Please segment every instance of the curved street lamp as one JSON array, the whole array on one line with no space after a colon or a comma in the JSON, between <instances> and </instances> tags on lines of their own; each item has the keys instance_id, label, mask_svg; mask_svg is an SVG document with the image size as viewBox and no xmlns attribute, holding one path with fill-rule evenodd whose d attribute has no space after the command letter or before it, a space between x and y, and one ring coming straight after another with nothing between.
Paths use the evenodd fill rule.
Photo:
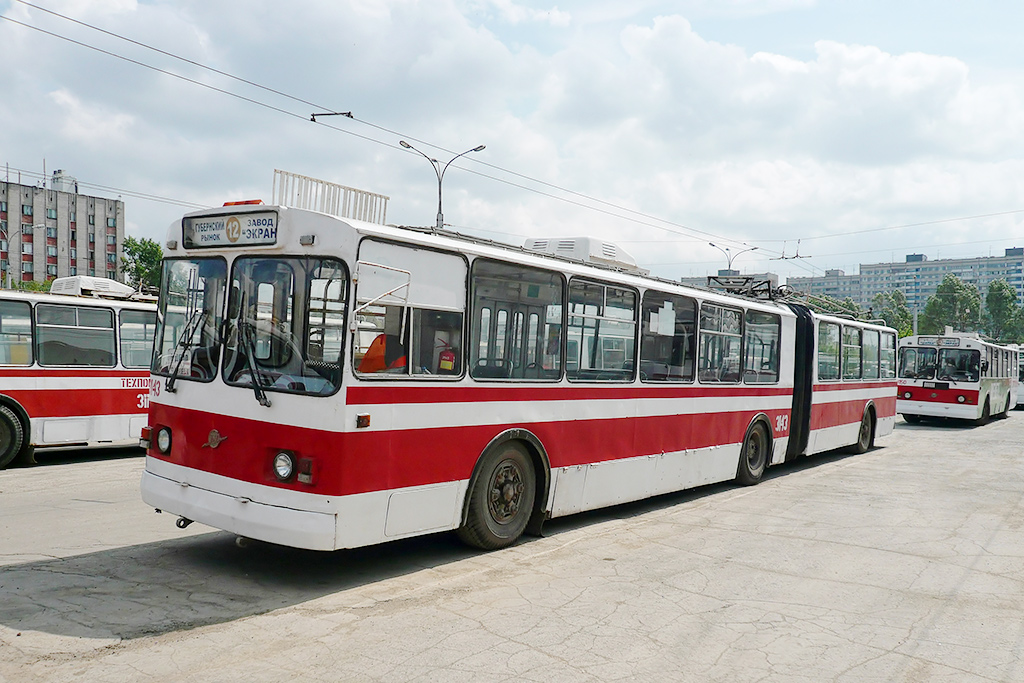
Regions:
<instances>
[{"instance_id":1,"label":"curved street lamp","mask_svg":"<svg viewBox=\"0 0 1024 683\"><path fill-rule=\"evenodd\" d=\"M757 250L759 247L753 247L739 251L734 254L731 253L728 247L724 248L709 242L709 245L723 252L727 258L727 269L731 271L732 269L732 261L741 254L744 253Z\"/></svg>"},{"instance_id":2,"label":"curved street lamp","mask_svg":"<svg viewBox=\"0 0 1024 683\"><path fill-rule=\"evenodd\" d=\"M480 145L476 147L465 151L453 157L442 167L437 159L431 158L402 139L398 143L404 148L414 151L418 153L430 162L435 171L438 182L438 208L436 222L436 229L441 230L443 226L442 199L442 183L444 174L450 164L457 159L469 153L481 151L485 149L485 145Z\"/></svg>"}]
</instances>

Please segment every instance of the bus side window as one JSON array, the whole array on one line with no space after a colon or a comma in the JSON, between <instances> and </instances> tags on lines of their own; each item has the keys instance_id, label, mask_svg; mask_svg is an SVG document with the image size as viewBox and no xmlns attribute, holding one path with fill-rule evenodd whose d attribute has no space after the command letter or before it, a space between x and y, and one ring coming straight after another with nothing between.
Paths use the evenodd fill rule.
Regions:
<instances>
[{"instance_id":1,"label":"bus side window","mask_svg":"<svg viewBox=\"0 0 1024 683\"><path fill-rule=\"evenodd\" d=\"M115 337L112 310L61 305L41 304L36 307L37 339L37 352L40 364L46 366L83 366L112 367L115 363Z\"/></svg>"},{"instance_id":2,"label":"bus side window","mask_svg":"<svg viewBox=\"0 0 1024 683\"><path fill-rule=\"evenodd\" d=\"M818 380L838 380L840 376L840 325L820 320L818 328L817 358Z\"/></svg>"},{"instance_id":3,"label":"bus side window","mask_svg":"<svg viewBox=\"0 0 1024 683\"><path fill-rule=\"evenodd\" d=\"M647 382L692 382L694 373L696 301L691 298L648 290L643 296L641 329L640 380Z\"/></svg>"},{"instance_id":4,"label":"bus side window","mask_svg":"<svg viewBox=\"0 0 1024 683\"><path fill-rule=\"evenodd\" d=\"M891 333L882 333L879 354L880 376L883 378L894 378L896 375L896 339L895 335Z\"/></svg>"},{"instance_id":5,"label":"bus side window","mask_svg":"<svg viewBox=\"0 0 1024 683\"><path fill-rule=\"evenodd\" d=\"M842 359L843 367L843 379L860 379L862 376L862 352L861 329L843 325Z\"/></svg>"},{"instance_id":6,"label":"bus side window","mask_svg":"<svg viewBox=\"0 0 1024 683\"><path fill-rule=\"evenodd\" d=\"M411 372L415 375L457 375L461 372L463 314L459 312L438 311L422 309L413 309L411 319L410 347L411 351Z\"/></svg>"},{"instance_id":7,"label":"bus side window","mask_svg":"<svg viewBox=\"0 0 1024 683\"><path fill-rule=\"evenodd\" d=\"M153 341L156 322L156 313L147 311L121 310L119 325L121 362L124 367L131 368L149 368L151 361Z\"/></svg>"},{"instance_id":8,"label":"bus side window","mask_svg":"<svg viewBox=\"0 0 1024 683\"><path fill-rule=\"evenodd\" d=\"M474 379L553 380L560 378L562 366L562 307L565 290L564 281L559 274L523 266L478 259L474 262L472 274L471 317L469 372Z\"/></svg>"},{"instance_id":9,"label":"bus side window","mask_svg":"<svg viewBox=\"0 0 1024 683\"><path fill-rule=\"evenodd\" d=\"M403 328L405 309L399 306L374 306L366 306L357 316L357 328L353 348L353 356L356 372L366 374L384 373L393 374L407 374L408 365L404 340Z\"/></svg>"},{"instance_id":10,"label":"bus side window","mask_svg":"<svg viewBox=\"0 0 1024 683\"><path fill-rule=\"evenodd\" d=\"M32 342L31 308L27 302L13 301L0 301L0 365L31 365L33 361Z\"/></svg>"},{"instance_id":11,"label":"bus side window","mask_svg":"<svg viewBox=\"0 0 1024 683\"><path fill-rule=\"evenodd\" d=\"M703 383L737 383L741 380L742 311L712 304L703 303L700 312L700 339L698 379Z\"/></svg>"},{"instance_id":12,"label":"bus side window","mask_svg":"<svg viewBox=\"0 0 1024 683\"><path fill-rule=\"evenodd\" d=\"M864 330L863 335L863 377L866 379L876 379L880 377L879 334L878 330Z\"/></svg>"},{"instance_id":13,"label":"bus side window","mask_svg":"<svg viewBox=\"0 0 1024 683\"><path fill-rule=\"evenodd\" d=\"M360 244L356 283L356 331L353 344L353 363L357 375L379 374L390 377L414 377L421 380L459 377L463 372L463 333L466 297L466 259L456 254L365 238Z\"/></svg>"},{"instance_id":14,"label":"bus side window","mask_svg":"<svg viewBox=\"0 0 1024 683\"><path fill-rule=\"evenodd\" d=\"M779 381L779 357L781 326L781 317L773 314L747 310L745 316L744 335L744 350L745 356L743 378L744 383L775 383Z\"/></svg>"},{"instance_id":15,"label":"bus side window","mask_svg":"<svg viewBox=\"0 0 1024 683\"><path fill-rule=\"evenodd\" d=\"M574 280L570 283L568 330L569 337L581 341L579 357L572 360L577 369L566 374L570 380L598 381L631 381L635 375L636 319L637 297L636 292L599 283Z\"/></svg>"}]
</instances>

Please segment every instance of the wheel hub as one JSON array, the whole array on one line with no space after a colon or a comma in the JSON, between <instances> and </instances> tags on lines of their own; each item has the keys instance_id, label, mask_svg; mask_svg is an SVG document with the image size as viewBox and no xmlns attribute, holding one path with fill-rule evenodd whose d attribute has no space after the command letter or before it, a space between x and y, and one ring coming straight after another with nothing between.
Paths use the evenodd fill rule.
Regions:
<instances>
[{"instance_id":1,"label":"wheel hub","mask_svg":"<svg viewBox=\"0 0 1024 683\"><path fill-rule=\"evenodd\" d=\"M497 523L506 524L515 517L519 510L525 488L520 470L513 462L507 461L499 466L495 472L491 487L488 506L492 517Z\"/></svg>"}]
</instances>

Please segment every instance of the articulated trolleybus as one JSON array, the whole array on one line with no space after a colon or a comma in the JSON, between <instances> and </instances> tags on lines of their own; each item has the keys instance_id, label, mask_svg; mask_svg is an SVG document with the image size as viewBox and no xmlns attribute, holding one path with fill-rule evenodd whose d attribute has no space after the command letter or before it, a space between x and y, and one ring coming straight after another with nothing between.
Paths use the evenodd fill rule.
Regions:
<instances>
[{"instance_id":1,"label":"articulated trolleybus","mask_svg":"<svg viewBox=\"0 0 1024 683\"><path fill-rule=\"evenodd\" d=\"M248 538L309 549L351 548L450 529L479 549L503 548L550 518L726 480L755 485L770 465L843 446L863 452L895 426L896 333L891 328L813 313L807 307L698 290L647 276L612 245L584 239L531 240L524 249L471 239L450 232L374 225L309 211L261 204L190 213L169 229L160 298L141 495L150 506L177 516L182 529L194 520Z\"/></svg>"},{"instance_id":2,"label":"articulated trolleybus","mask_svg":"<svg viewBox=\"0 0 1024 683\"><path fill-rule=\"evenodd\" d=\"M54 279L49 293L0 290L0 469L17 459L31 461L35 448L78 448L136 444L147 421L152 343L156 320L156 303L138 300L132 287L105 278L75 276Z\"/></svg>"},{"instance_id":3,"label":"articulated trolleybus","mask_svg":"<svg viewBox=\"0 0 1024 683\"><path fill-rule=\"evenodd\" d=\"M1019 350L1017 346L1000 346L983 340L975 333L955 333L948 326L944 334L911 336L900 339L899 382L897 410L907 422L916 423L923 417L946 417L985 423L994 415L1005 416L1010 409L1016 406L1018 398Z\"/></svg>"}]
</instances>

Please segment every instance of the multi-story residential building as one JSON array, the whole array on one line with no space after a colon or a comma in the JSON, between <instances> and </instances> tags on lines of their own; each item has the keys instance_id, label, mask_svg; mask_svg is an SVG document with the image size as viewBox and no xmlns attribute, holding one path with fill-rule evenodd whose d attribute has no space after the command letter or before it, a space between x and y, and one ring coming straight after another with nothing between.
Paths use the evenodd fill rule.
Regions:
<instances>
[{"instance_id":1,"label":"multi-story residential building","mask_svg":"<svg viewBox=\"0 0 1024 683\"><path fill-rule=\"evenodd\" d=\"M116 279L124 240L124 203L120 200L82 195L77 192L77 182L60 171L55 171L49 187L0 181L0 283L6 288L19 281L43 282L56 277L75 275L88 275Z\"/></svg>"},{"instance_id":2,"label":"multi-story residential building","mask_svg":"<svg viewBox=\"0 0 1024 683\"><path fill-rule=\"evenodd\" d=\"M828 270L824 276L801 278L788 278L787 284L797 290L813 295L823 294L841 299L850 298L864 308L869 307L876 293L900 290L906 295L910 310L920 312L947 274L953 274L966 283L976 285L984 298L990 284L996 280L1003 279L1017 292L1018 302L1024 303L1024 248L1006 248L1004 255L961 259L940 259L930 262L924 254L908 254L903 262L861 264L857 275L846 275L842 270Z\"/></svg>"}]
</instances>

